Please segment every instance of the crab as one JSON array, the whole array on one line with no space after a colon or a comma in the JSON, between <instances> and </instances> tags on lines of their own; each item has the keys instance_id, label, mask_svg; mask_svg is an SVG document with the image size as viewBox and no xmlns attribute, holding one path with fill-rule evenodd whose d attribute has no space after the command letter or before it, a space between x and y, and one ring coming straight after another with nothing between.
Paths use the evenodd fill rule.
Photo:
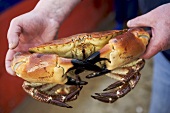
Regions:
<instances>
[{"instance_id":1,"label":"crab","mask_svg":"<svg viewBox=\"0 0 170 113\"><path fill-rule=\"evenodd\" d=\"M94 72L86 76L86 78L91 78L99 76L106 75L119 81L112 84L103 90L106 91L111 90L110 92L102 93L95 93L95 96L92 95L93 98L106 103L112 103L125 95L129 92L135 87L138 82L140 78L140 70L144 67L145 61L139 57L145 52L147 44L150 38L147 32L140 28L133 28L135 29L118 30L114 30L99 32L77 34L69 37L60 39L44 44L34 47L30 48L28 53L20 53L15 55L11 65L12 69L16 72L16 75L24 79L25 81L23 84L23 89L34 98L40 101L57 105L63 107L71 108L72 107L65 102L76 100L83 86L87 84L87 82L80 79L79 73L86 71L92 71Z\"/></svg>"}]
</instances>

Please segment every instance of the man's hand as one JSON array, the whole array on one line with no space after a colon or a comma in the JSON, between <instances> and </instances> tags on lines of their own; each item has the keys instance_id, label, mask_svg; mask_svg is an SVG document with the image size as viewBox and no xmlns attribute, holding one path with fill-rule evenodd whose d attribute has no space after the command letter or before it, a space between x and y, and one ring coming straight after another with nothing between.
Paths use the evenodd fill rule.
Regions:
<instances>
[{"instance_id":1,"label":"man's hand","mask_svg":"<svg viewBox=\"0 0 170 113\"><path fill-rule=\"evenodd\" d=\"M15 53L17 52L24 51L28 51L28 48L53 40L55 38L60 25L62 22L72 10L80 1L81 0L70 0L72 1L64 0L60 1L56 0L40 0L39 2L33 10L27 13L17 17L12 20L9 27L7 36L9 45L9 49L6 55L6 59L5 63L6 69L9 74L13 75L16 74L12 71L11 66L11 62Z\"/></svg>"},{"instance_id":2,"label":"man's hand","mask_svg":"<svg viewBox=\"0 0 170 113\"><path fill-rule=\"evenodd\" d=\"M8 73L13 74L14 74L10 67L11 61L13 57L14 54L19 51L27 51L29 47L35 46L49 41L53 39L56 35L57 31L59 27L59 24L55 21L40 14L33 11L30 12L15 18L12 20L9 28L7 36L9 45L9 49L6 56L6 68Z\"/></svg>"},{"instance_id":3,"label":"man's hand","mask_svg":"<svg viewBox=\"0 0 170 113\"><path fill-rule=\"evenodd\" d=\"M159 52L165 50L170 49L170 3L160 6L144 15L137 17L129 21L128 20L127 26L130 27L151 27L152 37L146 51L142 57L143 58L147 59L152 57Z\"/></svg>"}]
</instances>

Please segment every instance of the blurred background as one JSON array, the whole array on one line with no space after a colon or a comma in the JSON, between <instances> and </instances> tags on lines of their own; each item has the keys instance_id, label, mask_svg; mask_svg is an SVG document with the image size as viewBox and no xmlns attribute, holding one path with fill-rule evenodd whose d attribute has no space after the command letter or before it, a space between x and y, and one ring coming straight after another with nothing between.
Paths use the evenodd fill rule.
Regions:
<instances>
[{"instance_id":1,"label":"blurred background","mask_svg":"<svg viewBox=\"0 0 170 113\"><path fill-rule=\"evenodd\" d=\"M148 112L150 97L152 77L152 59L147 61L145 66L141 73L142 73L141 79L135 89L133 90L124 97L112 104L108 104L102 103L91 98L90 96L96 92L100 92L109 85L115 81L106 76L101 77L88 80L84 78L82 78L90 83L84 87L76 101L71 102L67 103L74 107L71 109L63 108L56 106L43 103L37 101L33 99L24 92L21 86L24 81L15 76L10 76L5 70L5 57L8 46L7 41L7 31L11 20L15 17L22 14L27 12L33 9L36 4L39 0L0 0L0 44L2 47L0 53L0 100L0 113L57 113L61 113L65 112L70 113L87 113L85 112L94 113L146 113ZM116 29L121 29L126 28L126 21L137 16L140 12L138 6L137 0L83 0L72 12L68 18L64 22L59 30L58 38L64 37L78 33L87 32L100 31Z\"/></svg>"}]
</instances>

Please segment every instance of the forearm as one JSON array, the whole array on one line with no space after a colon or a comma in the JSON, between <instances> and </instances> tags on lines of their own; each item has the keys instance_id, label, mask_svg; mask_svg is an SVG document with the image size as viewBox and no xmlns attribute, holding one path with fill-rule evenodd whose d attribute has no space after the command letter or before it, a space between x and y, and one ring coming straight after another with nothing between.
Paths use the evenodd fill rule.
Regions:
<instances>
[{"instance_id":1,"label":"forearm","mask_svg":"<svg viewBox=\"0 0 170 113\"><path fill-rule=\"evenodd\" d=\"M34 9L34 11L37 11L41 13L45 16L47 16L52 19L60 23L68 16L73 9L81 0L40 0Z\"/></svg>"}]
</instances>

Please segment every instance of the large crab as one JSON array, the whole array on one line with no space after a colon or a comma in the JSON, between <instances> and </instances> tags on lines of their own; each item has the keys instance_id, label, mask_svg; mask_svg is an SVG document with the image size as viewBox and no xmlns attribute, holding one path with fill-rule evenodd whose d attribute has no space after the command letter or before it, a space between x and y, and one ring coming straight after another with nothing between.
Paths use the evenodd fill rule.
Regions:
<instances>
[{"instance_id":1,"label":"large crab","mask_svg":"<svg viewBox=\"0 0 170 113\"><path fill-rule=\"evenodd\" d=\"M145 52L149 39L149 34L142 29L138 28L133 29L125 30L116 30L100 32L78 34L65 38L60 39L35 47L29 49L29 53L22 53L16 54L14 58L11 66L18 76L26 80L23 84L24 90L32 96L32 97L41 101L53 104L64 107L72 107L64 102L70 101L76 99L83 85L87 84L87 82L81 80L78 74L85 70L95 71L93 73L86 76L86 78L92 78L98 76L107 75L119 81L112 84L103 90L106 91L111 90L110 92L102 93L97 93L93 98L104 102L111 103L115 101L119 98L125 95L132 89L133 89L139 80L140 76L140 71L144 65L144 60L138 58Z\"/></svg>"}]
</instances>

